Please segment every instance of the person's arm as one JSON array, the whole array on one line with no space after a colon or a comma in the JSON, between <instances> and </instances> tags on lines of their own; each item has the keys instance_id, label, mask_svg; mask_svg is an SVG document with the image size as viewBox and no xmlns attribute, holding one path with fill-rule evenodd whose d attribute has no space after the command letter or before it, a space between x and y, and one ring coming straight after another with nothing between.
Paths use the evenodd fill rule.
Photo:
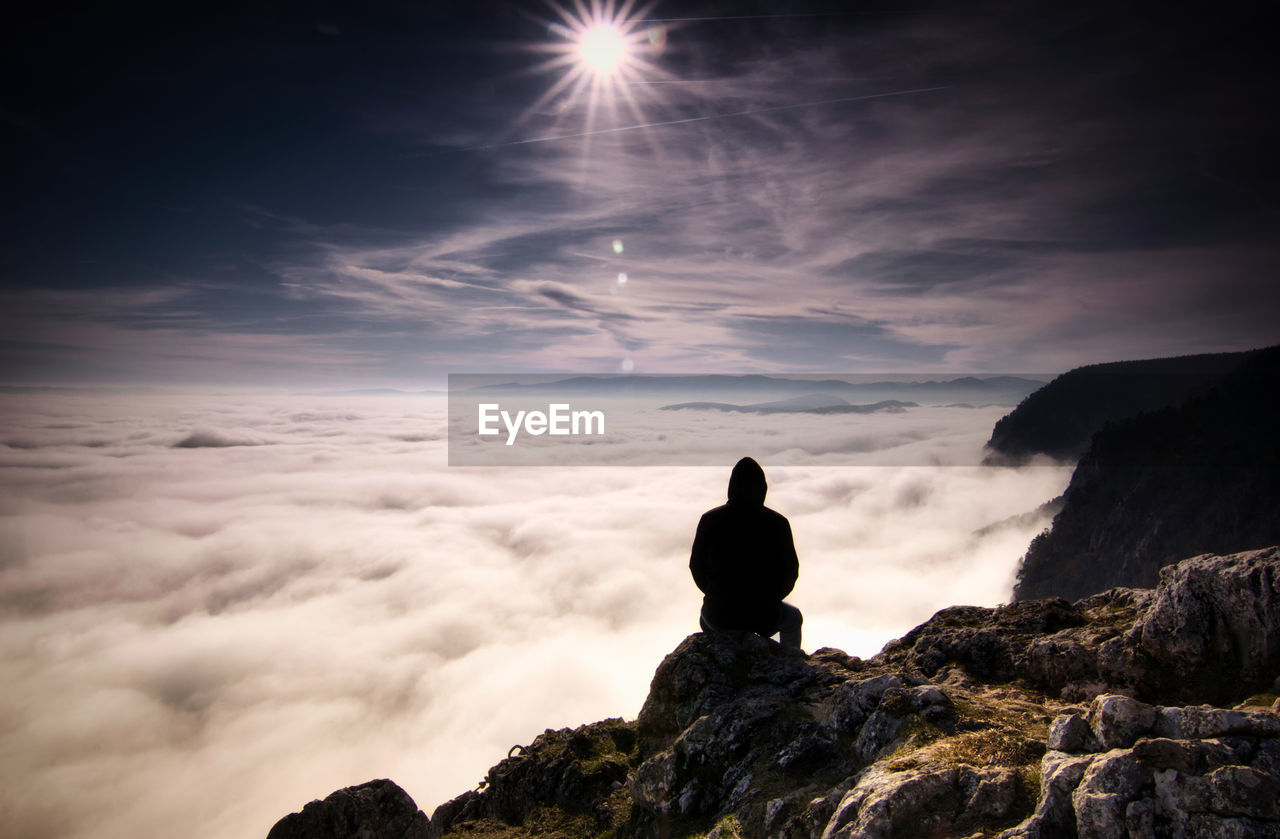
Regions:
<instances>
[{"instance_id":1,"label":"person's arm","mask_svg":"<svg viewBox=\"0 0 1280 839\"><path fill-rule=\"evenodd\" d=\"M696 530L695 537L691 551L690 568L695 583L703 593L707 593L710 582L709 556L706 519L705 514L700 520Z\"/></svg>"},{"instance_id":2,"label":"person's arm","mask_svg":"<svg viewBox=\"0 0 1280 839\"><path fill-rule=\"evenodd\" d=\"M783 517L781 524L780 533L781 542L779 546L778 583L778 600L784 599L793 589L798 577L798 559L789 522Z\"/></svg>"}]
</instances>

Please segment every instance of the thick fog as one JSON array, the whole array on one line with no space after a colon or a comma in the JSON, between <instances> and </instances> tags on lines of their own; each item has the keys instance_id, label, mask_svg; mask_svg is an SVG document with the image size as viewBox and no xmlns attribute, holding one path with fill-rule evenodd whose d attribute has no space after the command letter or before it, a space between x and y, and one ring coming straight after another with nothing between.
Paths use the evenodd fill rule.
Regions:
<instances>
[{"instance_id":1,"label":"thick fog","mask_svg":"<svg viewBox=\"0 0 1280 839\"><path fill-rule=\"evenodd\" d=\"M732 456L721 467L447 467L444 399L376 397L48 394L0 396L0 651L0 804L10 836L129 837L181 832L197 839L264 835L277 818L341 786L392 777L426 810L475 786L490 766L546 728L637 715L658 662L696 627L700 596L687 573L688 549L700 513L723 502ZM994 604L1007 600L1017 560L1047 518L1028 514L1064 489L1070 470L1050 465L1016 470L953 466L825 466L819 451L805 465L770 466L787 447L785 419L776 418L777 435L752 435L736 453L760 459L771 482L767 504L790 518L802 567L792 602L806 614L804 649L834 646L865 657L945 605ZM933 437L913 443L951 463L946 453L980 445L1001 410L955 409L944 443ZM831 448L902 437L903 417L877 414L848 432L849 417L804 418L829 424ZM723 422L676 412L669 421Z\"/></svg>"}]
</instances>

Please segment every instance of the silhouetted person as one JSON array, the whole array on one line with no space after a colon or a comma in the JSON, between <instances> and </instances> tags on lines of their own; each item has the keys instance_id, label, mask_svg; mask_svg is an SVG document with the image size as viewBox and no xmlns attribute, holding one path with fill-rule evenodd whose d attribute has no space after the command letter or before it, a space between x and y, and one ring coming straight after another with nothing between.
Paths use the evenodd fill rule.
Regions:
<instances>
[{"instance_id":1,"label":"silhouetted person","mask_svg":"<svg viewBox=\"0 0 1280 839\"><path fill-rule=\"evenodd\" d=\"M690 567L695 582L704 594L700 620L703 631L746 630L768 637L778 633L782 644L800 649L802 617L798 609L782 601L792 591L798 575L798 562L788 519L763 505L767 489L763 469L750 457L741 459L733 468L728 486L728 503L704 513L699 523L691 552Z\"/></svg>"}]
</instances>

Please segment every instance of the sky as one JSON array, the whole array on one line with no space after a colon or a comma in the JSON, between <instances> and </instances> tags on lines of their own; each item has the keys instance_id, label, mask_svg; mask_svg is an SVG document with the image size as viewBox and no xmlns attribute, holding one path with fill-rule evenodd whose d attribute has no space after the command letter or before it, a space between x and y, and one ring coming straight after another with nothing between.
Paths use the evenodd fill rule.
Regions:
<instances>
[{"instance_id":1,"label":"sky","mask_svg":"<svg viewBox=\"0 0 1280 839\"><path fill-rule=\"evenodd\" d=\"M0 260L0 385L432 386L458 371L688 372L929 370L1056 373L1089 362L1257 347L1277 341L1277 92L1273 44L1246 3L1184 10L1175 4L877 3L668 3L562 7L535 0L505 3L55 3L20 11L6 26L0 121L6 144ZM595 73L578 56L579 33L596 18L613 18L629 46L613 74Z\"/></svg>"}]
</instances>

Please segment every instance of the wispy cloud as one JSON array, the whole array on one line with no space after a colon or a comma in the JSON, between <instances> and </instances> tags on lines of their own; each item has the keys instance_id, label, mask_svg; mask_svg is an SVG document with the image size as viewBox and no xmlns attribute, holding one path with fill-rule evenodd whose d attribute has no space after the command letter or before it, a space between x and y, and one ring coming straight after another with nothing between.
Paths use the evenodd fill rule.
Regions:
<instances>
[{"instance_id":1,"label":"wispy cloud","mask_svg":"<svg viewBox=\"0 0 1280 839\"><path fill-rule=\"evenodd\" d=\"M573 326L572 335L546 335L565 360L632 358L645 369L686 369L694 358L706 369L815 369L842 365L998 369L1014 363L1050 369L1127 354L1148 355L1261 343L1273 338L1271 326L1247 319L1231 331L1203 320L1188 298L1213 293L1210 272L1267 299L1272 295L1259 280L1274 255L1259 251L1246 260L1206 242L1194 248L1132 235L1132 208L1113 206L1151 170L1134 171L1127 160L1082 172L1079 161L1089 148L1125 130L1090 121L1064 126L1053 121L1056 110L1097 94L1122 68L1102 66L1076 80L1064 101L1009 107L1010 79L968 69L953 89L914 98L770 110L782 103L849 91L849 77L868 73L859 38L825 48L739 63L708 84L676 86L669 100L650 99L654 122L673 121L680 112L750 114L544 144L514 152L483 152L501 178L532 191L489 206L491 219L440 240L406 245L400 255L428 268L444 257L485 282L489 301L458 289L434 297L422 307L451 306L466 323L537 333L540 325ZM970 22L971 40L943 36L926 22L908 22L894 35L901 44L929 42L928 53L887 54L883 46L871 50L879 76L951 82L996 34ZM1176 291L1156 323L1142 302L1156 281ZM495 355L514 359L496 328L491 333ZM371 307L383 292L372 287L362 293ZM1214 307L1235 310L1243 294ZM313 291L344 293L322 282ZM398 292L385 290L388 307Z\"/></svg>"},{"instance_id":2,"label":"wispy cloud","mask_svg":"<svg viewBox=\"0 0 1280 839\"><path fill-rule=\"evenodd\" d=\"M377 125L396 150L378 158L379 189L338 189L312 213L241 201L233 205L258 244L236 271L197 270L144 285L10 293L21 342L9 357L40 356L34 335L57 333L64 365L91 364L111 341L175 359L177 343L211 344L205 365L146 365L158 375L210 375L221 357L267 353L259 378L314 378L349 369L393 383L453 369L616 369L626 360L637 370L934 369L997 371L1015 367L1052 371L1092 361L1261 345L1280 338L1262 313L1275 308L1278 252L1259 236L1260 209L1220 150L1252 140L1242 123L1223 117L1216 136L1194 119L1200 98L1183 105L1153 86L1190 30L1171 24L1156 37L1126 41L1136 22L1120 16L1094 33L1098 10L1083 8L1041 15L1011 8L871 17L820 26L800 19L672 24L666 74L595 97L597 128L647 127L529 144L502 144L585 126L588 99L563 95L537 100L555 77L521 77L510 95L475 98L462 125L408 109ZM1173 69L1170 79L1208 98L1217 82ZM110 362L109 369L137 368L134 358ZM905 89L920 93L861 100ZM369 162L350 161L355 178Z\"/></svg>"}]
</instances>

